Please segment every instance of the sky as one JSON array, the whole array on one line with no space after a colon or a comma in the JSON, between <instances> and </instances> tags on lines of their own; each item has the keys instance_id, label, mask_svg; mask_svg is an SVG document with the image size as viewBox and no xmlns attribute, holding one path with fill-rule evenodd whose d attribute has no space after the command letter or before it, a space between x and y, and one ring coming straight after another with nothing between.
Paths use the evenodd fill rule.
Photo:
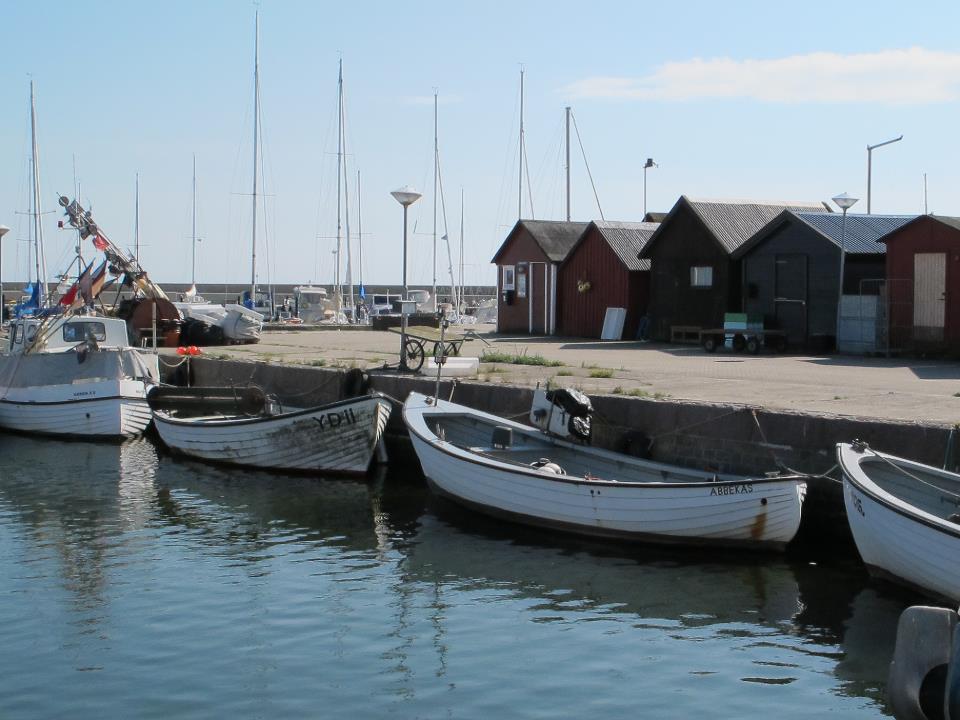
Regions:
<instances>
[{"instance_id":1,"label":"sky","mask_svg":"<svg viewBox=\"0 0 960 720\"><path fill-rule=\"evenodd\" d=\"M874 214L923 213L925 174L929 212L960 216L960 174L954 129L960 116L960 3L826 2L568 2L561 0L408 3L209 0L42 2L0 0L4 31L0 46L0 223L12 229L0 243L4 282L27 278L31 196L30 81L35 82L42 217L49 275L67 270L76 236L57 228L59 194L74 196L75 180L101 229L119 246L133 249L138 173L140 261L159 283L191 281L192 161L197 164L197 284L250 282L255 13L259 8L262 182L258 229L257 283L331 283L336 278L337 66L343 59L347 192L354 278L360 280L358 234L362 228L362 279L367 283L401 285L403 213L389 192L410 184L424 195L409 211L409 283L432 283L434 208L434 92L438 98L438 138L443 197L437 204L438 236L449 235L454 266L459 262L462 192L465 281L470 285L496 282L490 259L518 218L519 72L524 69L524 127L527 162L522 215L539 219L564 220L564 107L572 107L572 220L642 220L645 158L658 163L647 173L647 209L666 212L681 197L821 201L845 192L861 199L851 212L866 212L868 146L902 135L904 140L873 151L871 204ZM437 282L449 283L446 244L438 240Z\"/></svg>"}]
</instances>

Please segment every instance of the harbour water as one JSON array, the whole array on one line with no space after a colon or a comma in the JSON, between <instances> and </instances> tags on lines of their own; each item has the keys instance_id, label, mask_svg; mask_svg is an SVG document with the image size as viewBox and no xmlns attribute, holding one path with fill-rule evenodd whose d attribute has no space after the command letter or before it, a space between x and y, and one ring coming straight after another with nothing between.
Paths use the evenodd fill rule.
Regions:
<instances>
[{"instance_id":1,"label":"harbour water","mask_svg":"<svg viewBox=\"0 0 960 720\"><path fill-rule=\"evenodd\" d=\"M145 439L118 445L56 441L0 434L0 718L208 718L213 717L508 718L611 717L809 718L825 712L846 718L885 717L884 684L900 610L922 599L868 579L860 567L846 560L663 551L583 543L484 520L432 499L416 467L396 468L365 481L328 480L223 469L171 458Z\"/></svg>"}]
</instances>

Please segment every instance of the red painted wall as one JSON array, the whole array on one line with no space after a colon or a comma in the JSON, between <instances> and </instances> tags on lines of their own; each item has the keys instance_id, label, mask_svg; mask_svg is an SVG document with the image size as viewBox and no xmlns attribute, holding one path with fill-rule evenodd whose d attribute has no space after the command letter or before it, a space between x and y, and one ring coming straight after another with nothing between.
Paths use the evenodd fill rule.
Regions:
<instances>
[{"instance_id":1,"label":"red painted wall","mask_svg":"<svg viewBox=\"0 0 960 720\"><path fill-rule=\"evenodd\" d=\"M629 272L596 228L591 227L587 234L560 267L558 279L558 331L567 336L599 338L607 307L623 307L627 309L622 339L635 339L639 318L646 312L649 296L649 272ZM590 291L579 292L578 282L582 280L590 282Z\"/></svg>"},{"instance_id":2,"label":"red painted wall","mask_svg":"<svg viewBox=\"0 0 960 720\"><path fill-rule=\"evenodd\" d=\"M887 236L886 271L890 304L891 345L897 347L910 347L912 343L913 301L914 255L918 253L946 253L946 287L944 340L951 350L960 351L960 230L944 224L930 217L923 216Z\"/></svg>"},{"instance_id":3,"label":"red painted wall","mask_svg":"<svg viewBox=\"0 0 960 720\"><path fill-rule=\"evenodd\" d=\"M528 333L530 325L530 302L533 302L533 334L545 334L544 321L544 282L546 282L547 298L552 297L550 262L539 246L526 229L521 226L513 233L497 262L498 314L498 333ZM527 278L527 297L522 299L516 289L512 304L506 304L503 299L503 277L502 266L507 265L519 266L522 262L534 263L528 267L528 274L532 276ZM519 286L519 272L515 272L515 288ZM546 273L542 264L537 264L547 262Z\"/></svg>"}]
</instances>

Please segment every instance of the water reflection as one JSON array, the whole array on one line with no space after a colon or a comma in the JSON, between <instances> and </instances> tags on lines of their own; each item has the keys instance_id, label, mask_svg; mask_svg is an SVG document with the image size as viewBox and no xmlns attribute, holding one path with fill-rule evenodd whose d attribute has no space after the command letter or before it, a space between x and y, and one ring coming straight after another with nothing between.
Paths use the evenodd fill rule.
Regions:
<instances>
[{"instance_id":1,"label":"water reflection","mask_svg":"<svg viewBox=\"0 0 960 720\"><path fill-rule=\"evenodd\" d=\"M0 713L57 717L80 705L114 717L133 701L176 716L230 715L307 714L326 701L344 716L512 715L537 707L546 715L596 714L595 698L603 697L610 716L624 716L640 696L653 715L668 715L678 693L685 693L681 714L730 717L805 716L815 707L867 718L883 714L883 684L899 611L918 598L872 583L857 565L815 565L779 556L677 552L592 543L501 524L431 500L421 479L402 467L362 482L243 471L174 459L144 440L117 445L54 442L0 434L0 572L5 579L0 610L11 656L33 658L33 663L0 662ZM62 699L49 696L50 685L63 687ZM50 638L47 648L36 649L39 635ZM5 705L4 693L23 705Z\"/></svg>"},{"instance_id":2,"label":"water reflection","mask_svg":"<svg viewBox=\"0 0 960 720\"><path fill-rule=\"evenodd\" d=\"M660 632L674 641L694 643L727 639L731 648L752 656L752 672L741 672L740 682L773 685L791 684L806 673L830 673L837 681L829 690L839 696L869 699L878 712L884 712L884 684L895 638L897 620L902 609L922 599L882 584L876 586L859 566L852 563L828 565L789 560L778 556L726 555L715 561L696 553L597 545L585 551L580 544L560 537L546 537L476 518L444 503L433 503L408 541L402 568L408 582L427 584L436 608L433 643L438 653L438 674L446 663L442 650L447 645L444 608L464 593L491 599L528 600L523 605L532 622L566 625L607 620L630 623L632 629ZM720 670L710 667L691 670L692 675L710 675Z\"/></svg>"},{"instance_id":3,"label":"water reflection","mask_svg":"<svg viewBox=\"0 0 960 720\"><path fill-rule=\"evenodd\" d=\"M105 572L104 557L112 551L113 541L120 533L143 525L151 501L153 476L157 466L157 454L152 444L142 439L116 444L81 442L61 442L4 434L0 438L0 502L5 511L17 515L30 534L31 544L26 550L25 563L39 562L51 554L58 559L63 585L82 606L95 607L104 601Z\"/></svg>"}]
</instances>

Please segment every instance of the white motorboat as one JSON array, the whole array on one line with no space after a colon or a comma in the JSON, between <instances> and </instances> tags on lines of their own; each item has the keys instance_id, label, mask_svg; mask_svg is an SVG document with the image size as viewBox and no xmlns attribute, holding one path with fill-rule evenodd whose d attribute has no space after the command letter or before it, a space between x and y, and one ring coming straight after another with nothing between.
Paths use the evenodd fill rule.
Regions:
<instances>
[{"instance_id":1,"label":"white motorboat","mask_svg":"<svg viewBox=\"0 0 960 720\"><path fill-rule=\"evenodd\" d=\"M956 603L960 601L960 475L919 463L872 450L864 442L837 445L838 461L843 472L846 513L857 548L864 562L872 572Z\"/></svg>"},{"instance_id":2,"label":"white motorboat","mask_svg":"<svg viewBox=\"0 0 960 720\"><path fill-rule=\"evenodd\" d=\"M122 319L84 314L14 320L10 325L8 347L0 356L0 427L25 432L94 438L126 438L138 435L148 426L151 417L146 398L148 389L159 382L158 356L129 346L126 324Z\"/></svg>"},{"instance_id":3,"label":"white motorboat","mask_svg":"<svg viewBox=\"0 0 960 720\"><path fill-rule=\"evenodd\" d=\"M717 474L648 461L576 443L558 435L589 437L589 414L572 407L569 391L539 392L530 419L552 433L449 402L411 392L402 414L428 482L439 494L484 513L514 521L587 535L666 543L694 543L782 548L798 531L806 485L801 477L774 474L752 478Z\"/></svg>"},{"instance_id":4,"label":"white motorboat","mask_svg":"<svg viewBox=\"0 0 960 720\"><path fill-rule=\"evenodd\" d=\"M385 428L393 405L386 397L377 393L306 409L279 409L275 403L228 388L159 388L151 396L155 426L163 442L173 451L200 460L267 469L359 474L367 472Z\"/></svg>"}]
</instances>

